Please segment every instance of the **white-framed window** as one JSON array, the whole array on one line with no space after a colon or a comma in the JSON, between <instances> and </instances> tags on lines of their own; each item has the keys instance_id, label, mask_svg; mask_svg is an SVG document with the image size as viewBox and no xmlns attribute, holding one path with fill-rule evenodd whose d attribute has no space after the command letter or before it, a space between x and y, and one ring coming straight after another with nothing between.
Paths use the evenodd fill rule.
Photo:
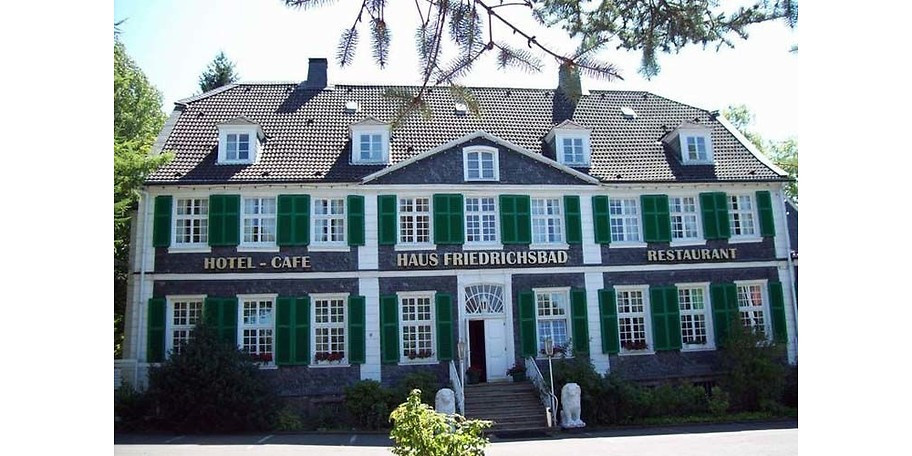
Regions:
<instances>
[{"instance_id":1,"label":"white-framed window","mask_svg":"<svg viewBox=\"0 0 912 456\"><path fill-rule=\"evenodd\" d=\"M708 130L699 132L693 131L685 132L680 133L680 145L682 153L682 161L686 164L711 164L713 160L712 143L711 137Z\"/></svg>"},{"instance_id":2,"label":"white-framed window","mask_svg":"<svg viewBox=\"0 0 912 456\"><path fill-rule=\"evenodd\" d=\"M612 242L638 242L641 240L640 229L640 217L637 198L609 198L609 212Z\"/></svg>"},{"instance_id":3,"label":"white-framed window","mask_svg":"<svg viewBox=\"0 0 912 456\"><path fill-rule=\"evenodd\" d=\"M431 244L431 232L430 197L400 197L398 210L399 216L399 243L404 244Z\"/></svg>"},{"instance_id":4,"label":"white-framed window","mask_svg":"<svg viewBox=\"0 0 912 456\"><path fill-rule=\"evenodd\" d=\"M589 166L590 162L590 134L587 130L573 129L568 129L560 132L555 132L554 141L554 147L557 161L562 164L575 167L582 166Z\"/></svg>"},{"instance_id":5,"label":"white-framed window","mask_svg":"<svg viewBox=\"0 0 912 456\"><path fill-rule=\"evenodd\" d=\"M649 313L646 287L616 287L616 293L619 336L621 348L621 353L631 353L653 351L650 343L651 337L651 323L648 317Z\"/></svg>"},{"instance_id":6,"label":"white-framed window","mask_svg":"<svg viewBox=\"0 0 912 456\"><path fill-rule=\"evenodd\" d=\"M182 346L188 342L193 338L192 332L195 326L203 318L203 305L205 296L182 296L178 297L168 297L167 331L166 350L176 354L181 352Z\"/></svg>"},{"instance_id":7,"label":"white-framed window","mask_svg":"<svg viewBox=\"0 0 912 456\"><path fill-rule=\"evenodd\" d=\"M368 162L379 162L382 156L383 140L382 134L378 133L363 133L358 135L360 148L359 149L359 161Z\"/></svg>"},{"instance_id":8,"label":"white-framed window","mask_svg":"<svg viewBox=\"0 0 912 456\"><path fill-rule=\"evenodd\" d=\"M696 240L700 238L696 197L692 196L669 196L669 209L671 224L672 241L683 241Z\"/></svg>"},{"instance_id":9,"label":"white-framed window","mask_svg":"<svg viewBox=\"0 0 912 456\"><path fill-rule=\"evenodd\" d=\"M749 194L731 194L727 196L730 231L732 237L756 237L757 233L755 209L753 196Z\"/></svg>"},{"instance_id":10,"label":"white-framed window","mask_svg":"<svg viewBox=\"0 0 912 456\"><path fill-rule=\"evenodd\" d=\"M360 125L353 125L351 128L351 141L352 147L351 164L385 164L389 162L389 149L390 139L389 126L375 121L369 121Z\"/></svg>"},{"instance_id":11,"label":"white-framed window","mask_svg":"<svg viewBox=\"0 0 912 456\"><path fill-rule=\"evenodd\" d=\"M263 296L239 296L239 317L238 338L240 349L251 355L259 363L271 365L274 361L274 323L275 295Z\"/></svg>"},{"instance_id":12,"label":"white-framed window","mask_svg":"<svg viewBox=\"0 0 912 456\"><path fill-rule=\"evenodd\" d=\"M174 210L174 234L173 238L175 247L203 246L208 244L208 198L176 198L176 202Z\"/></svg>"},{"instance_id":13,"label":"white-framed window","mask_svg":"<svg viewBox=\"0 0 912 456\"><path fill-rule=\"evenodd\" d=\"M436 360L434 327L435 323L433 304L434 298L434 292L422 292L418 293L402 293L398 294L400 313L400 362L405 363L411 363L432 362Z\"/></svg>"},{"instance_id":14,"label":"white-framed window","mask_svg":"<svg viewBox=\"0 0 912 456\"><path fill-rule=\"evenodd\" d=\"M313 203L313 243L319 245L344 245L346 241L346 229L345 198L314 198Z\"/></svg>"},{"instance_id":15,"label":"white-framed window","mask_svg":"<svg viewBox=\"0 0 912 456\"><path fill-rule=\"evenodd\" d=\"M562 243L564 241L563 228L563 214L561 204L561 198L532 198L531 203L532 237L532 244Z\"/></svg>"},{"instance_id":16,"label":"white-framed window","mask_svg":"<svg viewBox=\"0 0 912 456\"><path fill-rule=\"evenodd\" d=\"M677 286L679 311L681 327L682 349L686 350L693 349L708 349L714 346L711 322L710 302L707 284L684 284Z\"/></svg>"},{"instance_id":17,"label":"white-framed window","mask_svg":"<svg viewBox=\"0 0 912 456\"><path fill-rule=\"evenodd\" d=\"M763 282L736 282L738 306L740 319L743 326L755 330L768 336L770 333L768 329L769 321L766 311L766 292L765 294L766 284Z\"/></svg>"},{"instance_id":18,"label":"white-framed window","mask_svg":"<svg viewBox=\"0 0 912 456\"><path fill-rule=\"evenodd\" d=\"M499 180L499 166L497 149L489 147L478 146L468 147L464 149L464 169L465 171L464 180L469 181L495 181Z\"/></svg>"},{"instance_id":19,"label":"white-framed window","mask_svg":"<svg viewBox=\"0 0 912 456\"><path fill-rule=\"evenodd\" d=\"M581 137L563 137L561 143L562 143L561 150L563 161L566 164L585 164L584 145L584 139Z\"/></svg>"},{"instance_id":20,"label":"white-framed window","mask_svg":"<svg viewBox=\"0 0 912 456\"><path fill-rule=\"evenodd\" d=\"M569 322L569 289L564 287L559 289L534 289L536 309L536 321L538 340L538 352L540 357L545 354L545 340L551 338L556 351L568 348L571 336Z\"/></svg>"},{"instance_id":21,"label":"white-framed window","mask_svg":"<svg viewBox=\"0 0 912 456\"><path fill-rule=\"evenodd\" d=\"M465 218L466 240L466 244L494 244L498 242L497 233L497 218L498 216L495 197L465 197Z\"/></svg>"},{"instance_id":22,"label":"white-framed window","mask_svg":"<svg viewBox=\"0 0 912 456\"><path fill-rule=\"evenodd\" d=\"M313 311L312 323L313 327L313 359L315 365L347 364L348 357L346 328L347 324L347 295L311 295Z\"/></svg>"},{"instance_id":23,"label":"white-framed window","mask_svg":"<svg viewBox=\"0 0 912 456\"><path fill-rule=\"evenodd\" d=\"M226 159L229 161L248 161L250 158L250 134L244 133L228 133L226 140Z\"/></svg>"},{"instance_id":24,"label":"white-framed window","mask_svg":"<svg viewBox=\"0 0 912 456\"><path fill-rule=\"evenodd\" d=\"M242 244L249 246L274 246L276 241L276 199L265 197L243 197L242 218Z\"/></svg>"},{"instance_id":25,"label":"white-framed window","mask_svg":"<svg viewBox=\"0 0 912 456\"><path fill-rule=\"evenodd\" d=\"M257 125L249 124L245 121L243 125L239 124L225 125L218 125L219 137L217 164L251 164L256 162L257 157L257 153L262 132Z\"/></svg>"}]
</instances>

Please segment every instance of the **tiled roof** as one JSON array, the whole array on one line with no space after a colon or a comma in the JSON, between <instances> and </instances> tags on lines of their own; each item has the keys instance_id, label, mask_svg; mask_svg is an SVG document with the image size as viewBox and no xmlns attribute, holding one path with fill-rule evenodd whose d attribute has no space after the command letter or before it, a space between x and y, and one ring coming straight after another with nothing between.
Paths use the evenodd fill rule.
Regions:
<instances>
[{"instance_id":1,"label":"tiled roof","mask_svg":"<svg viewBox=\"0 0 912 456\"><path fill-rule=\"evenodd\" d=\"M749 181L785 179L757 158L708 112L643 91L593 91L582 97L575 110L562 101L555 102L554 89L472 88L481 108L481 116L457 115L448 88L431 88L426 97L434 113L427 122L416 112L391 133L391 160L393 164L480 129L537 153L554 156L543 139L553 127L568 119L591 130L591 169L579 169L605 182L666 181ZM146 183L313 182L355 182L385 166L350 165L350 125L371 116L385 122L392 120L397 105L382 95L389 86L359 86L337 85L331 90L306 90L293 83L243 83L184 100L162 149L175 153L174 159L149 176ZM261 125L267 137L258 163L250 165L216 165L218 124L242 116ZM684 166L659 141L665 134L687 120L711 127L715 165ZM357 101L361 111L351 114L345 113L345 101ZM630 121L621 114L621 107L631 107L638 115Z\"/></svg>"}]
</instances>

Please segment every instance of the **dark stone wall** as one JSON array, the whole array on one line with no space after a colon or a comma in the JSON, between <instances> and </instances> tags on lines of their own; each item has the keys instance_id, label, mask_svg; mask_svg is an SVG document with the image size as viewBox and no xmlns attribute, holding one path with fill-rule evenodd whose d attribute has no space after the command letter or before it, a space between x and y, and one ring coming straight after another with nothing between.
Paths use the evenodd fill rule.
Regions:
<instances>
[{"instance_id":1,"label":"dark stone wall","mask_svg":"<svg viewBox=\"0 0 912 456\"><path fill-rule=\"evenodd\" d=\"M358 256L357 247L351 247L350 252L309 252L307 247L280 247L280 252L237 252L237 247L211 247L211 253L168 253L168 248L155 248L154 273L237 273L260 272L326 272L354 270L358 270ZM208 270L204 269L204 259L218 257L251 257L254 269L240 269ZM274 269L271 264L272 259L277 256L310 256L311 267L306 269L302 268L294 269Z\"/></svg>"},{"instance_id":2,"label":"dark stone wall","mask_svg":"<svg viewBox=\"0 0 912 456\"><path fill-rule=\"evenodd\" d=\"M281 366L275 369L264 369L259 372L267 381L277 394L281 396L309 396L338 395L343 394L344 388L360 381L360 364L341 367Z\"/></svg>"},{"instance_id":3,"label":"dark stone wall","mask_svg":"<svg viewBox=\"0 0 912 456\"><path fill-rule=\"evenodd\" d=\"M543 266L538 264L494 265L444 266L443 262L445 252L483 252L478 250L464 249L462 245L438 245L435 250L419 251L396 251L393 245L379 245L378 250L378 266L380 270L412 270L475 269L534 268ZM397 259L399 254L427 254L432 253L437 253L439 261L438 266L415 266L401 267L397 266ZM545 264L544 267L576 266L583 265L582 244L571 244L567 250L567 261L563 264ZM523 252L530 251L529 245L516 245L510 244L495 252ZM536 251L555 252L558 250L537 250Z\"/></svg>"},{"instance_id":4,"label":"dark stone wall","mask_svg":"<svg viewBox=\"0 0 912 456\"><path fill-rule=\"evenodd\" d=\"M707 379L715 377L721 374L720 353L716 351L682 352L676 351L663 351L650 355L611 355L609 360L611 372L616 374L624 379L644 382L655 381L669 381L679 379Z\"/></svg>"},{"instance_id":5,"label":"dark stone wall","mask_svg":"<svg viewBox=\"0 0 912 456\"><path fill-rule=\"evenodd\" d=\"M387 387L397 387L404 377L412 373L419 372L427 372L433 374L436 378L439 384L438 388L449 387L449 361L429 365L408 365L386 364L381 365L381 384Z\"/></svg>"},{"instance_id":6,"label":"dark stone wall","mask_svg":"<svg viewBox=\"0 0 912 456\"><path fill-rule=\"evenodd\" d=\"M608 245L601 245L602 257L602 264L607 265L659 264L706 263L706 260L695 261L647 262L647 250L665 250L669 249L676 250L731 248L737 249L737 258L733 260L720 260L725 262L734 261L766 261L776 259L775 248L773 238L763 238L763 241L747 243L730 243L726 240L707 240L706 245L682 247L669 247L669 243L649 243L646 248L612 248Z\"/></svg>"},{"instance_id":7,"label":"dark stone wall","mask_svg":"<svg viewBox=\"0 0 912 456\"><path fill-rule=\"evenodd\" d=\"M167 281L155 281L153 288L153 297L163 297L167 295L192 294L205 294L211 296L232 296L240 294L261 294L275 293L286 296L299 296L303 294L328 293L345 293L358 294L358 280L353 278L345 279L279 279L257 280L210 280L188 281L183 280Z\"/></svg>"},{"instance_id":8,"label":"dark stone wall","mask_svg":"<svg viewBox=\"0 0 912 456\"><path fill-rule=\"evenodd\" d=\"M384 175L367 184L436 184L477 185L478 182L464 182L463 148L473 145L480 145L498 148L498 156L500 181L484 182L485 185L509 184L538 185L595 185L553 167L483 138L477 138L430 156L410 165Z\"/></svg>"}]
</instances>

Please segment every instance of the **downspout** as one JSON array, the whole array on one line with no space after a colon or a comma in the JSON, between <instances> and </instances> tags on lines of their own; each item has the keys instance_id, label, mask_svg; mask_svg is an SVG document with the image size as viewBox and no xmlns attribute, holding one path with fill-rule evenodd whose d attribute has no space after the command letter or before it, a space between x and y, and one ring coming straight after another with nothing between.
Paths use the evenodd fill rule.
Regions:
<instances>
[{"instance_id":1,"label":"downspout","mask_svg":"<svg viewBox=\"0 0 912 456\"><path fill-rule=\"evenodd\" d=\"M788 266L788 272L792 302L793 313L796 327L795 336L796 343L798 336L797 332L798 322L797 297L795 283L794 272L794 268L791 251L790 233L788 227L788 204L785 200L785 198L781 198L781 202L783 207L785 241L788 248L787 262ZM785 183L783 185L782 191L784 196ZM796 349L796 358L797 356L797 347Z\"/></svg>"},{"instance_id":2,"label":"downspout","mask_svg":"<svg viewBox=\"0 0 912 456\"><path fill-rule=\"evenodd\" d=\"M144 322L147 309L144 308L143 301L145 284L146 260L146 250L145 246L146 238L145 233L146 233L148 206L148 194L145 190L141 190L140 193L142 211L141 216L142 227L139 233L139 237L138 248L140 248L140 277L138 305L139 311L139 325L136 332L138 334L143 334ZM138 383L139 364L137 359L137 365L134 371L134 387L137 387ZM136 347L137 354L140 352L141 346ZM142 341L142 336L137 338Z\"/></svg>"}]
</instances>

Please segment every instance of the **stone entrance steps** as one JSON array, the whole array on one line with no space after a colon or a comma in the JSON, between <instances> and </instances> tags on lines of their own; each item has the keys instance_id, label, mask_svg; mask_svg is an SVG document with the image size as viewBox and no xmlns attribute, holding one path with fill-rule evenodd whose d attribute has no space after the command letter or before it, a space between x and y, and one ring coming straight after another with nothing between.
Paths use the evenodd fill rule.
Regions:
<instances>
[{"instance_id":1,"label":"stone entrance steps","mask_svg":"<svg viewBox=\"0 0 912 456\"><path fill-rule=\"evenodd\" d=\"M510 382L466 385L465 390L465 413L468 418L491 420L495 424L488 430L493 432L504 431L533 430L545 429L547 424L545 410L540 401L537 391L530 381L514 383Z\"/></svg>"}]
</instances>

